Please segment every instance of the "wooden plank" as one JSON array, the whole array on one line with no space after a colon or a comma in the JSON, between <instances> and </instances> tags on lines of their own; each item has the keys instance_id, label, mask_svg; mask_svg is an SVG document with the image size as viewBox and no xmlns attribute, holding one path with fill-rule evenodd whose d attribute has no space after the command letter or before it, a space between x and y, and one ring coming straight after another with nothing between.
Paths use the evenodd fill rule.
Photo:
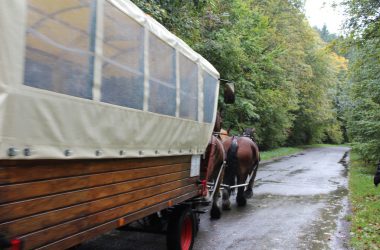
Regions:
<instances>
[{"instance_id":1,"label":"wooden plank","mask_svg":"<svg viewBox=\"0 0 380 250\"><path fill-rule=\"evenodd\" d=\"M168 203L169 202L165 201L153 206L152 206L131 214L126 217L119 218L98 226L92 228L73 235L37 249L40 250L49 250L66 249L72 247L81 243L82 242L87 241L97 236L112 230L113 229L129 223L142 218L151 214L162 210L168 207ZM197 194L196 192L192 192L178 197L172 200L173 204L177 204L196 196Z\"/></svg>"},{"instance_id":2,"label":"wooden plank","mask_svg":"<svg viewBox=\"0 0 380 250\"><path fill-rule=\"evenodd\" d=\"M4 233L9 237L13 237L29 233L48 227L89 215L109 209L120 206L139 200L148 199L153 196L168 192L172 190L182 188L193 184L191 179L186 179L177 181L148 188L109 197L61 209L21 219L0 224L0 231Z\"/></svg>"},{"instance_id":3,"label":"wooden plank","mask_svg":"<svg viewBox=\"0 0 380 250\"><path fill-rule=\"evenodd\" d=\"M135 211L151 206L155 205L164 201L169 200L188 193L198 193L194 184L180 189L173 190L163 194L158 195L131 203L114 208L81 218L38 231L21 237L21 239L25 241L24 248L29 249L36 248L44 245L64 238L70 235L76 234L80 232L124 216Z\"/></svg>"},{"instance_id":4,"label":"wooden plank","mask_svg":"<svg viewBox=\"0 0 380 250\"><path fill-rule=\"evenodd\" d=\"M1 185L6 183L8 178L8 174L5 168L6 167L4 167L0 165L0 185Z\"/></svg>"},{"instance_id":5,"label":"wooden plank","mask_svg":"<svg viewBox=\"0 0 380 250\"><path fill-rule=\"evenodd\" d=\"M183 171L190 169L190 163L183 163L181 164L168 165L164 166L150 167L139 169L135 169L105 173L88 175L83 176L63 178L50 180L19 184L0 186L0 204L8 202L17 201L45 195L48 195L66 192L86 188L99 186L131 180L136 179Z\"/></svg>"},{"instance_id":6,"label":"wooden plank","mask_svg":"<svg viewBox=\"0 0 380 250\"><path fill-rule=\"evenodd\" d=\"M77 163L90 165L94 164L102 164L111 162L114 163L121 162L125 163L142 164L152 164L146 166L151 166L156 165L157 161L161 161L163 162L168 161L174 164L183 162L190 161L192 155L182 155L178 156L174 156L154 157L130 158L121 158L117 159L113 158L105 159L63 159L65 160L59 159L50 159L16 160L8 160L0 159L0 166L10 167L13 166L20 166L27 167L35 165L35 166L46 165L56 165L61 164L65 165L70 166Z\"/></svg>"},{"instance_id":7,"label":"wooden plank","mask_svg":"<svg viewBox=\"0 0 380 250\"><path fill-rule=\"evenodd\" d=\"M35 214L69 206L102 198L131 191L149 187L173 181L184 179L190 176L190 170L176 173L163 175L135 180L104 186L92 188L60 194L41 197L24 201L0 205L0 223Z\"/></svg>"},{"instance_id":8,"label":"wooden plank","mask_svg":"<svg viewBox=\"0 0 380 250\"><path fill-rule=\"evenodd\" d=\"M122 159L90 160L10 160L0 160L0 185L18 183L32 181L75 176L124 170L163 165L167 165L183 163L190 163L191 157L189 156L177 156L175 157L166 157Z\"/></svg>"}]
</instances>

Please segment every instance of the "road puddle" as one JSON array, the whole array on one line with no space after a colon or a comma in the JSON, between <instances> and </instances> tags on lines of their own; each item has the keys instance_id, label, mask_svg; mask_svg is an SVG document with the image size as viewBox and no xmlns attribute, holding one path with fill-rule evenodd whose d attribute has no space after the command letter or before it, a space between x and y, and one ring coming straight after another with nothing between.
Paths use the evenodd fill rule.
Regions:
<instances>
[{"instance_id":1,"label":"road puddle","mask_svg":"<svg viewBox=\"0 0 380 250\"><path fill-rule=\"evenodd\" d=\"M304 233L300 238L300 248L305 249L319 250L322 249L349 249L349 222L345 220L346 216L350 213L350 208L348 198L348 184L346 179L348 170L348 153L347 151L339 162L343 167L341 174L345 181L340 180L340 182L330 180L331 183L335 184L340 184L336 190L327 194L329 195L316 196L315 199L326 204L320 211L320 215L317 220L313 220L308 227L304 228Z\"/></svg>"}]
</instances>

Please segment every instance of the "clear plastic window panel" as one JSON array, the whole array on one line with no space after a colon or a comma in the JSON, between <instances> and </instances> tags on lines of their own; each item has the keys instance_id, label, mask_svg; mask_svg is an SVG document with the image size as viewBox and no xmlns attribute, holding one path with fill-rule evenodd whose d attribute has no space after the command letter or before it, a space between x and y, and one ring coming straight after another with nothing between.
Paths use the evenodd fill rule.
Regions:
<instances>
[{"instance_id":1,"label":"clear plastic window panel","mask_svg":"<svg viewBox=\"0 0 380 250\"><path fill-rule=\"evenodd\" d=\"M181 118L189 119L193 120L197 120L198 112L198 68L196 64L183 55L181 53L179 56L180 80L180 110L179 114Z\"/></svg>"},{"instance_id":2,"label":"clear plastic window panel","mask_svg":"<svg viewBox=\"0 0 380 250\"><path fill-rule=\"evenodd\" d=\"M35 0L28 0L28 19L26 35L26 48L25 61L24 84L30 86L79 97L92 99L92 87L93 75L92 71L93 53L90 52L92 42L90 38L93 34L95 30L94 25L95 22L93 13L96 13L96 1L84 0L51 0L47 1Z\"/></svg>"},{"instance_id":3,"label":"clear plastic window panel","mask_svg":"<svg viewBox=\"0 0 380 250\"><path fill-rule=\"evenodd\" d=\"M144 27L109 3L105 3L103 53L102 76L101 101L113 104L142 110L144 98Z\"/></svg>"},{"instance_id":4,"label":"clear plastic window panel","mask_svg":"<svg viewBox=\"0 0 380 250\"><path fill-rule=\"evenodd\" d=\"M149 83L149 111L166 115L175 116L176 110L176 82L175 49L166 44L160 39L151 33L149 37L149 72L150 76Z\"/></svg>"},{"instance_id":5,"label":"clear plastic window panel","mask_svg":"<svg viewBox=\"0 0 380 250\"><path fill-rule=\"evenodd\" d=\"M218 80L210 75L209 73L205 72L203 73L204 83L204 122L209 123L211 123L213 119L216 97L216 90L218 82Z\"/></svg>"}]
</instances>

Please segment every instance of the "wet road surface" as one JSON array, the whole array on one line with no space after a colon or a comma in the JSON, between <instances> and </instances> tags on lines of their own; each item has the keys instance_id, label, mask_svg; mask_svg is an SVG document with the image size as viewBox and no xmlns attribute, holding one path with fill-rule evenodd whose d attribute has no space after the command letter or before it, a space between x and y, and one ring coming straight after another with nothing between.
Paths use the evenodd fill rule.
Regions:
<instances>
[{"instance_id":1,"label":"wet road surface","mask_svg":"<svg viewBox=\"0 0 380 250\"><path fill-rule=\"evenodd\" d=\"M231 199L233 208L229 211L224 211L221 220L210 220L208 214L202 215L199 232L193 249L207 250L222 249L268 249L272 250L279 249L347 249L348 224L343 218L349 211L347 196L347 169L341 161L344 155L349 149L345 147L329 147L308 149L299 154L282 158L278 160L260 165L253 190L254 194L252 199L249 199L246 207L237 207L233 196ZM82 246L78 249L153 249L157 250L166 249L165 236L143 233L114 231Z\"/></svg>"}]
</instances>

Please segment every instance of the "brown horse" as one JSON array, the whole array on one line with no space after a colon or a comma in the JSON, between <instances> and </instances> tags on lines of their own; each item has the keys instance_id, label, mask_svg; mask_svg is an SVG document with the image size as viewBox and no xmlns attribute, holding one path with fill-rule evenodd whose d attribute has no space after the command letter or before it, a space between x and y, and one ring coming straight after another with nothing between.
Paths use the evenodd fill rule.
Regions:
<instances>
[{"instance_id":1,"label":"brown horse","mask_svg":"<svg viewBox=\"0 0 380 250\"><path fill-rule=\"evenodd\" d=\"M216 119L213 131L214 133L211 138L204 154L204 156L201 162L201 178L206 182L214 182L213 191L210 197L208 198L212 200L212 206L210 214L211 218L215 219L219 219L221 216L221 211L217 204L220 197L219 192L221 184L223 179L226 160L226 154L222 143L220 139L220 133L222 120L219 110L216 115ZM208 190L205 191L208 193Z\"/></svg>"},{"instance_id":2,"label":"brown horse","mask_svg":"<svg viewBox=\"0 0 380 250\"><path fill-rule=\"evenodd\" d=\"M256 143L250 138L254 135L251 132L241 137L234 136L229 138L222 143L227 154L227 165L224 177L224 184L230 187L235 185L237 178L237 185L242 185L238 187L238 190L236 199L238 206L246 206L246 199L252 197L252 188L254 180L255 179L260 160L259 149ZM223 209L228 210L230 209L230 200L231 189L227 187L223 191ZM248 181L246 188L243 184Z\"/></svg>"},{"instance_id":3,"label":"brown horse","mask_svg":"<svg viewBox=\"0 0 380 250\"><path fill-rule=\"evenodd\" d=\"M211 218L215 219L219 219L221 216L221 211L218 205L218 201L220 197L219 192L221 183L222 183L224 172L224 168L226 159L226 155L223 146L222 142L217 137L213 135L207 147L205 152L204 157L201 162L201 173L202 171L201 177L208 182L214 182L213 191L211 197L207 197L212 200L212 206L210 214Z\"/></svg>"},{"instance_id":4,"label":"brown horse","mask_svg":"<svg viewBox=\"0 0 380 250\"><path fill-rule=\"evenodd\" d=\"M211 218L215 219L219 219L221 216L221 211L217 203L220 197L219 192L221 184L223 180L225 166L226 160L226 154L222 143L220 137L220 133L222 120L219 110L217 114L213 132L215 133L211 138L207 147L203 158L201 162L201 178L208 182L214 181L213 190L210 198L208 199L212 199L212 206L210 214Z\"/></svg>"}]
</instances>

